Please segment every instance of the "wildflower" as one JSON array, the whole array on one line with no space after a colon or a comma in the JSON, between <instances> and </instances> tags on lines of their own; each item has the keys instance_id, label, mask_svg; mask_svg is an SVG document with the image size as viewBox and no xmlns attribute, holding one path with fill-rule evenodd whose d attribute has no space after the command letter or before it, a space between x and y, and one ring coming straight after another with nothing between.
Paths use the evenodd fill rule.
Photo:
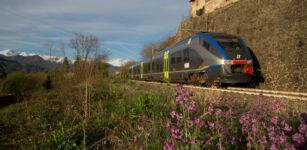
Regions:
<instances>
[{"instance_id":1,"label":"wildflower","mask_svg":"<svg viewBox=\"0 0 307 150\"><path fill-rule=\"evenodd\" d=\"M191 144L195 144L196 143L195 140L191 140L190 142Z\"/></svg>"},{"instance_id":2,"label":"wildflower","mask_svg":"<svg viewBox=\"0 0 307 150\"><path fill-rule=\"evenodd\" d=\"M285 112L285 118L287 119L291 118L290 117L288 112Z\"/></svg>"},{"instance_id":3,"label":"wildflower","mask_svg":"<svg viewBox=\"0 0 307 150\"><path fill-rule=\"evenodd\" d=\"M300 122L303 124L307 124L307 113L301 113L300 116Z\"/></svg>"},{"instance_id":4,"label":"wildflower","mask_svg":"<svg viewBox=\"0 0 307 150\"><path fill-rule=\"evenodd\" d=\"M278 149L275 144L272 144L270 147L271 150L278 150Z\"/></svg>"},{"instance_id":5,"label":"wildflower","mask_svg":"<svg viewBox=\"0 0 307 150\"><path fill-rule=\"evenodd\" d=\"M143 150L142 147L138 150Z\"/></svg>"},{"instance_id":6,"label":"wildflower","mask_svg":"<svg viewBox=\"0 0 307 150\"><path fill-rule=\"evenodd\" d=\"M212 115L213 109L213 107L211 103L210 104L210 105L208 109L208 114Z\"/></svg>"},{"instance_id":7,"label":"wildflower","mask_svg":"<svg viewBox=\"0 0 307 150\"><path fill-rule=\"evenodd\" d=\"M138 136L134 136L134 142L137 142L139 137Z\"/></svg>"},{"instance_id":8,"label":"wildflower","mask_svg":"<svg viewBox=\"0 0 307 150\"><path fill-rule=\"evenodd\" d=\"M250 141L249 141L247 145L247 146L251 148L252 145Z\"/></svg>"},{"instance_id":9,"label":"wildflower","mask_svg":"<svg viewBox=\"0 0 307 150\"><path fill-rule=\"evenodd\" d=\"M140 130L144 130L144 127L142 126L138 126L139 131Z\"/></svg>"},{"instance_id":10,"label":"wildflower","mask_svg":"<svg viewBox=\"0 0 307 150\"><path fill-rule=\"evenodd\" d=\"M307 134L307 124L300 124L299 128L299 132L303 134L305 134L303 133Z\"/></svg>"},{"instance_id":11,"label":"wildflower","mask_svg":"<svg viewBox=\"0 0 307 150\"><path fill-rule=\"evenodd\" d=\"M183 102L182 98L180 97L176 97L176 104L182 104Z\"/></svg>"},{"instance_id":12,"label":"wildflower","mask_svg":"<svg viewBox=\"0 0 307 150\"><path fill-rule=\"evenodd\" d=\"M269 120L275 125L277 125L278 121L278 118L276 117L274 117Z\"/></svg>"},{"instance_id":13,"label":"wildflower","mask_svg":"<svg viewBox=\"0 0 307 150\"><path fill-rule=\"evenodd\" d=\"M183 118L183 115L181 114L176 114L176 115L177 120L179 120Z\"/></svg>"},{"instance_id":14,"label":"wildflower","mask_svg":"<svg viewBox=\"0 0 307 150\"><path fill-rule=\"evenodd\" d=\"M287 132L291 132L292 129L289 125L285 123L285 128L283 129Z\"/></svg>"},{"instance_id":15,"label":"wildflower","mask_svg":"<svg viewBox=\"0 0 307 150\"><path fill-rule=\"evenodd\" d=\"M287 136L280 136L280 143L283 144L286 142L287 138Z\"/></svg>"},{"instance_id":16,"label":"wildflower","mask_svg":"<svg viewBox=\"0 0 307 150\"><path fill-rule=\"evenodd\" d=\"M173 110L170 114L172 118L175 118L176 112L174 111Z\"/></svg>"},{"instance_id":17,"label":"wildflower","mask_svg":"<svg viewBox=\"0 0 307 150\"><path fill-rule=\"evenodd\" d=\"M265 122L262 122L262 126L265 130L267 127Z\"/></svg>"},{"instance_id":18,"label":"wildflower","mask_svg":"<svg viewBox=\"0 0 307 150\"><path fill-rule=\"evenodd\" d=\"M146 134L147 137L151 136L152 132L152 129L150 129Z\"/></svg>"},{"instance_id":19,"label":"wildflower","mask_svg":"<svg viewBox=\"0 0 307 150\"><path fill-rule=\"evenodd\" d=\"M170 123L169 120L166 124L167 127L170 127Z\"/></svg>"},{"instance_id":20,"label":"wildflower","mask_svg":"<svg viewBox=\"0 0 307 150\"><path fill-rule=\"evenodd\" d=\"M210 129L214 127L214 123L208 121L208 124Z\"/></svg>"},{"instance_id":21,"label":"wildflower","mask_svg":"<svg viewBox=\"0 0 307 150\"><path fill-rule=\"evenodd\" d=\"M252 128L252 130L255 134L257 131L257 129L253 123Z\"/></svg>"},{"instance_id":22,"label":"wildflower","mask_svg":"<svg viewBox=\"0 0 307 150\"><path fill-rule=\"evenodd\" d=\"M222 110L220 109L218 109L215 114L216 114L216 116L220 115L222 112Z\"/></svg>"},{"instance_id":23,"label":"wildflower","mask_svg":"<svg viewBox=\"0 0 307 150\"><path fill-rule=\"evenodd\" d=\"M305 142L305 140L302 134L298 133L297 133L293 135L292 136L292 140L298 143L299 145Z\"/></svg>"},{"instance_id":24,"label":"wildflower","mask_svg":"<svg viewBox=\"0 0 307 150\"><path fill-rule=\"evenodd\" d=\"M195 102L196 101L191 101L189 106L189 110L193 112L196 110L197 106Z\"/></svg>"}]
</instances>

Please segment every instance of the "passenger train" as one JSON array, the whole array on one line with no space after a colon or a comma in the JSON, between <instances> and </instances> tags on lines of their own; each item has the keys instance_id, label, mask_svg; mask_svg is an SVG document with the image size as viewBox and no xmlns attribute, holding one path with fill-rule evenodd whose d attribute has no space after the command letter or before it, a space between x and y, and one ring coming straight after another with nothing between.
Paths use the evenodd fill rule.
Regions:
<instances>
[{"instance_id":1,"label":"passenger train","mask_svg":"<svg viewBox=\"0 0 307 150\"><path fill-rule=\"evenodd\" d=\"M229 84L244 83L249 83L253 75L253 62L251 58L251 53L241 38L237 36L219 33L199 33L182 41L160 52L133 65L129 69L129 77L132 79L141 80L160 81L181 82L190 83L198 85L208 85L217 84L219 85L225 83Z\"/></svg>"}]
</instances>

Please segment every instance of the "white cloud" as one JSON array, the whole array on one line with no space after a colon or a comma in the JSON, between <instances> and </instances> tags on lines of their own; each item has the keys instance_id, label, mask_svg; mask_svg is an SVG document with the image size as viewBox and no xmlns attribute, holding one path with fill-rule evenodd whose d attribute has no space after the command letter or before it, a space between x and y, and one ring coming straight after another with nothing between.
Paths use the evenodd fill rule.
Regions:
<instances>
[{"instance_id":1,"label":"white cloud","mask_svg":"<svg viewBox=\"0 0 307 150\"><path fill-rule=\"evenodd\" d=\"M119 67L120 66L127 62L128 61L130 60L128 60L119 58L115 58L113 59L112 59L108 61L107 62L112 65L115 66Z\"/></svg>"}]
</instances>

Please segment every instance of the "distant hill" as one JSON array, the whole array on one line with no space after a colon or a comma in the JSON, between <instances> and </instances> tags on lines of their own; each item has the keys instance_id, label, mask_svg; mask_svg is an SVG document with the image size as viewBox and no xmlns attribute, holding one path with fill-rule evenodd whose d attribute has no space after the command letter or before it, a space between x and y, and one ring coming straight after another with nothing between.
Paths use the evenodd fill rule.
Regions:
<instances>
[{"instance_id":1,"label":"distant hill","mask_svg":"<svg viewBox=\"0 0 307 150\"><path fill-rule=\"evenodd\" d=\"M24 52L19 53L11 49L6 50L0 51L0 63L4 68L6 73L10 73L14 72L19 71L27 73L44 72L45 72L51 69L57 68L61 66L64 59L64 57L60 57L60 58L53 56L40 55L32 54L28 54ZM119 71L119 67L115 66L114 66L109 63L110 65L111 66L107 69L111 72L114 72ZM69 60L69 63L73 62Z\"/></svg>"}]
</instances>

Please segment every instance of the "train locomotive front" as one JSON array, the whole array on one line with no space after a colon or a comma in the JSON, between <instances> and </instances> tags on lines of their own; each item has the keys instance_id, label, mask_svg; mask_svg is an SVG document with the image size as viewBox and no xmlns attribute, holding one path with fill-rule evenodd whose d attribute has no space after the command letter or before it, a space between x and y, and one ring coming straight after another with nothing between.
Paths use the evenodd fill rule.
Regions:
<instances>
[{"instance_id":1,"label":"train locomotive front","mask_svg":"<svg viewBox=\"0 0 307 150\"><path fill-rule=\"evenodd\" d=\"M187 82L199 84L220 83L228 83L232 84L241 83L249 83L253 75L253 64L249 50L241 38L237 36L227 34L215 33L199 33L160 52L151 57L144 60L130 67L129 72L130 78L142 80L165 80L173 82Z\"/></svg>"}]
</instances>

